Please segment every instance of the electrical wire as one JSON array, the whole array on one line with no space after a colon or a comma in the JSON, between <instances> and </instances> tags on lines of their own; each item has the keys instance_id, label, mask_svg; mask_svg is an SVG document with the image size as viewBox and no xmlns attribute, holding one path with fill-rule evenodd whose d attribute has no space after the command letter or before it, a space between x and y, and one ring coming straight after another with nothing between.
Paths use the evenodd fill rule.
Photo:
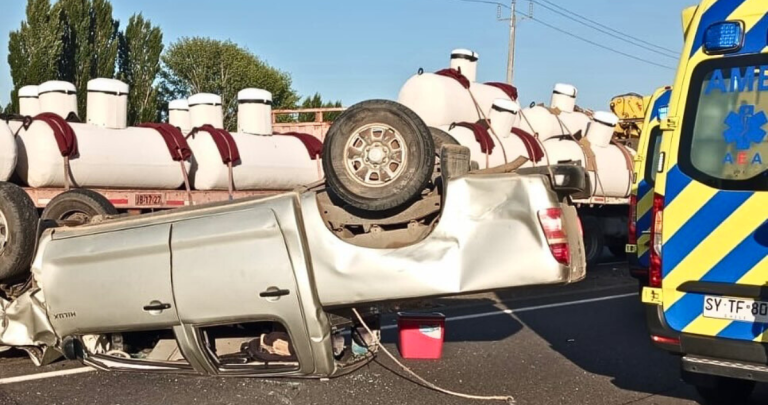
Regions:
<instances>
[{"instance_id":1,"label":"electrical wire","mask_svg":"<svg viewBox=\"0 0 768 405\"><path fill-rule=\"evenodd\" d=\"M680 52L644 40L627 34L621 30L617 30L599 22L584 16L548 0L529 0L542 7L579 23L590 27L605 34L610 35L618 39L649 50L659 53L664 52L665 56L672 57L678 60ZM642 46L631 41L639 42L647 46ZM541 3L546 3L550 6L548 6ZM585 20L580 22L578 19Z\"/></svg>"},{"instance_id":2,"label":"electrical wire","mask_svg":"<svg viewBox=\"0 0 768 405\"><path fill-rule=\"evenodd\" d=\"M559 32L605 50L616 53L629 58L654 66L670 70L675 70L675 68L670 66L643 59L634 55L624 52L618 50L602 44L577 35L533 17L521 12L516 13L524 16L533 21Z\"/></svg>"}]
</instances>

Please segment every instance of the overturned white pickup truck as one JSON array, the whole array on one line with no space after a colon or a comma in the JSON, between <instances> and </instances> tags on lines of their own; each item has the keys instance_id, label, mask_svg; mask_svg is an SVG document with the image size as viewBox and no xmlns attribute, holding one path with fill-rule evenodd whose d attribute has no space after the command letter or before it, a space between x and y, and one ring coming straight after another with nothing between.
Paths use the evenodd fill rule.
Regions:
<instances>
[{"instance_id":1,"label":"overturned white pickup truck","mask_svg":"<svg viewBox=\"0 0 768 405\"><path fill-rule=\"evenodd\" d=\"M572 164L516 170L515 165L470 172L468 148L443 144L438 155L428 127L408 109L394 102L368 101L347 110L329 132L323 154L327 182L271 197L246 199L136 216L97 217L91 224L77 227L58 226L42 231L27 291L1 303L0 346L25 348L39 364L63 355L102 369L175 372L246 376L335 376L353 370L374 356L373 340L350 314L357 307L371 327L377 329L376 304L396 301L499 290L520 286L576 282L585 276L584 254L577 213L570 203L571 195L588 192L584 170Z\"/></svg>"}]
</instances>

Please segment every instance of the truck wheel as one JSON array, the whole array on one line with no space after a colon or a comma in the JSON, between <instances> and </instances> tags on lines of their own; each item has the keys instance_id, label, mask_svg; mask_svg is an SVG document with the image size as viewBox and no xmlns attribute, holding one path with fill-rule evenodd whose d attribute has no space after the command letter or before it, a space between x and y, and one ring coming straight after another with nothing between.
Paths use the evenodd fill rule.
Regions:
<instances>
[{"instance_id":1,"label":"truck wheel","mask_svg":"<svg viewBox=\"0 0 768 405\"><path fill-rule=\"evenodd\" d=\"M712 382L705 385L695 385L697 391L706 404L715 405L726 405L747 403L755 387L755 382L753 381L716 376L712 376Z\"/></svg>"},{"instance_id":2,"label":"truck wheel","mask_svg":"<svg viewBox=\"0 0 768 405\"><path fill-rule=\"evenodd\" d=\"M435 147L436 157L439 157L441 152L440 152L443 145L460 145L460 143L452 136L447 132L435 127L428 127L433 140Z\"/></svg>"},{"instance_id":3,"label":"truck wheel","mask_svg":"<svg viewBox=\"0 0 768 405\"><path fill-rule=\"evenodd\" d=\"M42 214L41 219L46 220L51 220L70 221L77 225L87 224L95 215L116 215L119 213L110 201L100 194L94 191L86 189L75 189L60 194L53 198L46 206Z\"/></svg>"},{"instance_id":4,"label":"truck wheel","mask_svg":"<svg viewBox=\"0 0 768 405\"><path fill-rule=\"evenodd\" d=\"M436 182L436 178L440 176L441 172L440 158L443 145L461 145L458 141L448 133L438 128L428 127L433 140L435 147L435 162L432 182Z\"/></svg>"},{"instance_id":5,"label":"truck wheel","mask_svg":"<svg viewBox=\"0 0 768 405\"><path fill-rule=\"evenodd\" d=\"M598 266L605 244L604 236L598 219L592 216L585 216L582 220L584 244L586 260L588 269Z\"/></svg>"},{"instance_id":6,"label":"truck wheel","mask_svg":"<svg viewBox=\"0 0 768 405\"><path fill-rule=\"evenodd\" d=\"M23 189L11 183L0 182L0 282L11 283L18 281L27 274L33 258L38 220L37 210L32 201Z\"/></svg>"},{"instance_id":7,"label":"truck wheel","mask_svg":"<svg viewBox=\"0 0 768 405\"><path fill-rule=\"evenodd\" d=\"M398 103L385 100L369 100L357 104L344 111L334 123L327 134L323 151L323 167L330 191L351 206L367 211L384 211L399 207L417 197L426 187L431 178L435 163L434 142L427 126L413 111Z\"/></svg>"}]
</instances>

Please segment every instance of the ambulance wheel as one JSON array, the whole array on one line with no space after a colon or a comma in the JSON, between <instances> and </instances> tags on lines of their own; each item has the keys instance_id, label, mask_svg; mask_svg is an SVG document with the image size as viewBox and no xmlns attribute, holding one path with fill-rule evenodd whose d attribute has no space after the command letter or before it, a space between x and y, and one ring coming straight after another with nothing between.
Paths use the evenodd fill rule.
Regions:
<instances>
[{"instance_id":1,"label":"ambulance wheel","mask_svg":"<svg viewBox=\"0 0 768 405\"><path fill-rule=\"evenodd\" d=\"M745 380L716 376L709 376L707 383L694 383L698 394L704 399L704 403L710 405L727 405L748 403L756 384L754 381Z\"/></svg>"},{"instance_id":2,"label":"ambulance wheel","mask_svg":"<svg viewBox=\"0 0 768 405\"><path fill-rule=\"evenodd\" d=\"M584 246L587 265L587 269L591 269L598 265L605 246L605 240L599 220L592 216L585 216L582 220Z\"/></svg>"},{"instance_id":3,"label":"ambulance wheel","mask_svg":"<svg viewBox=\"0 0 768 405\"><path fill-rule=\"evenodd\" d=\"M435 162L435 147L433 139L427 126L413 111L398 103L385 100L369 100L356 104L342 113L329 129L323 150L323 167L330 191L349 205L365 211L376 212L398 208L418 197L431 180Z\"/></svg>"},{"instance_id":4,"label":"ambulance wheel","mask_svg":"<svg viewBox=\"0 0 768 405\"><path fill-rule=\"evenodd\" d=\"M23 189L11 183L0 182L0 283L9 284L20 280L27 274L33 258L38 220L37 210L32 201Z\"/></svg>"},{"instance_id":5,"label":"ambulance wheel","mask_svg":"<svg viewBox=\"0 0 768 405\"><path fill-rule=\"evenodd\" d=\"M86 189L75 189L60 194L53 198L46 206L42 214L41 219L45 220L64 221L74 226L87 224L95 215L117 215L118 212L111 202L104 196L94 191Z\"/></svg>"}]
</instances>

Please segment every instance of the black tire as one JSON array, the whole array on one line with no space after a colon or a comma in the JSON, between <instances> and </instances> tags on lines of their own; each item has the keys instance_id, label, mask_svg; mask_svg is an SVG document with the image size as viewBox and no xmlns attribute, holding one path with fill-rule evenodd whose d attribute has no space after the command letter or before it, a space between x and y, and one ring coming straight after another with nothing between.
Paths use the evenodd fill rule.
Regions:
<instances>
[{"instance_id":1,"label":"black tire","mask_svg":"<svg viewBox=\"0 0 768 405\"><path fill-rule=\"evenodd\" d=\"M53 198L46 206L41 216L42 220L67 221L72 224L79 225L87 224L95 215L117 215L118 212L112 203L104 196L94 191L86 189L75 189L60 194Z\"/></svg>"},{"instance_id":2,"label":"black tire","mask_svg":"<svg viewBox=\"0 0 768 405\"><path fill-rule=\"evenodd\" d=\"M587 265L587 269L593 268L599 264L602 253L605 246L605 241L602 229L599 220L592 216L586 216L581 219L582 223L585 253Z\"/></svg>"},{"instance_id":3,"label":"black tire","mask_svg":"<svg viewBox=\"0 0 768 405\"><path fill-rule=\"evenodd\" d=\"M452 136L448 133L438 128L432 127L428 127L433 140L435 146L436 158L440 156L442 145L460 145L460 143Z\"/></svg>"},{"instance_id":4,"label":"black tire","mask_svg":"<svg viewBox=\"0 0 768 405\"><path fill-rule=\"evenodd\" d=\"M441 176L441 164L440 158L443 145L461 145L458 141L448 133L438 128L433 127L429 127L430 132L435 146L435 162L432 182L436 184L437 178Z\"/></svg>"},{"instance_id":5,"label":"black tire","mask_svg":"<svg viewBox=\"0 0 768 405\"><path fill-rule=\"evenodd\" d=\"M713 377L713 383L705 385L695 385L697 391L704 401L705 404L712 405L724 405L747 404L755 387L755 382L753 381L729 378L725 377Z\"/></svg>"},{"instance_id":6,"label":"black tire","mask_svg":"<svg viewBox=\"0 0 768 405\"><path fill-rule=\"evenodd\" d=\"M369 212L385 211L397 208L415 199L424 190L431 179L435 163L434 142L427 126L413 111L398 103L385 100L369 100L357 104L344 111L334 123L327 133L323 150L323 167L329 188L332 193L351 206ZM363 137L358 135L367 125L382 124L393 131L392 137L398 135L403 142L389 141L384 144L384 150L389 151L388 147L401 148L404 162L399 166L394 160L389 164L378 155L378 162L371 163L348 161L346 148L348 143L358 144L355 138L362 141ZM374 180L371 168L375 169L386 164L395 174L392 180L382 180L378 173ZM389 131L372 131L368 141L374 140L373 133L380 133L377 139L383 139ZM366 152L360 154L361 159L374 157ZM366 171L366 174L354 175L353 170ZM386 152L390 159L394 153ZM364 147L366 143L360 142L360 147ZM379 181L379 184L365 184Z\"/></svg>"},{"instance_id":7,"label":"black tire","mask_svg":"<svg viewBox=\"0 0 768 405\"><path fill-rule=\"evenodd\" d=\"M32 201L23 189L11 183L0 182L0 282L10 284L23 279L28 273L33 257L36 240L37 226L39 220L37 210Z\"/></svg>"}]
</instances>

